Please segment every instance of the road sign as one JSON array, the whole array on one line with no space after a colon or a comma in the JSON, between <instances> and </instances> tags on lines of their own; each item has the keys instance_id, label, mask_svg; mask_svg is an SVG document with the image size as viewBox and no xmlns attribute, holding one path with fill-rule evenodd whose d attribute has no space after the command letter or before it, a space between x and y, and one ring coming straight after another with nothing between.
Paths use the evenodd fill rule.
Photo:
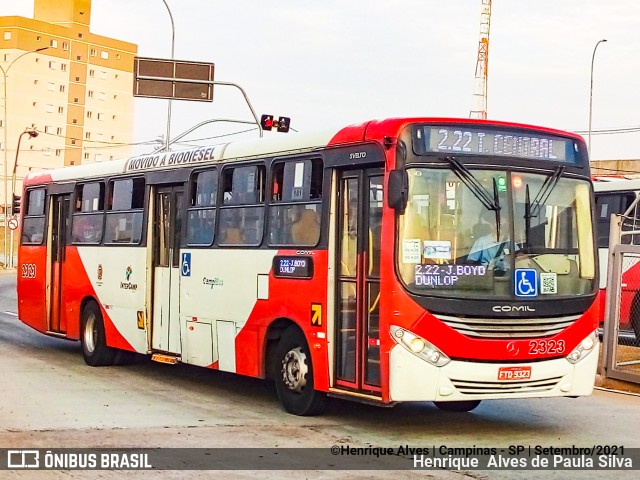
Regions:
<instances>
[{"instance_id":1,"label":"road sign","mask_svg":"<svg viewBox=\"0 0 640 480\"><path fill-rule=\"evenodd\" d=\"M8 226L10 229L11 230L15 230L18 228L19 224L19 222L17 218L16 217L12 217L8 222Z\"/></svg>"},{"instance_id":2,"label":"road sign","mask_svg":"<svg viewBox=\"0 0 640 480\"><path fill-rule=\"evenodd\" d=\"M203 101L211 102L213 97L214 63L182 61L175 60L140 57L134 57L134 97L143 97Z\"/></svg>"}]
</instances>

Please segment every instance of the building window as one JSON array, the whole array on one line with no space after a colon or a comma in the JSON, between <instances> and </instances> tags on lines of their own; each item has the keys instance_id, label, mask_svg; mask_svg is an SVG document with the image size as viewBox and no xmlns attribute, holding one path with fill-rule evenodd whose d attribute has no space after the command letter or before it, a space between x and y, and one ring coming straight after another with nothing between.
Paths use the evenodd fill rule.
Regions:
<instances>
[{"instance_id":1,"label":"building window","mask_svg":"<svg viewBox=\"0 0 640 480\"><path fill-rule=\"evenodd\" d=\"M90 132L86 132L85 135L85 139L88 139L86 140L90 139L91 135Z\"/></svg>"},{"instance_id":2,"label":"building window","mask_svg":"<svg viewBox=\"0 0 640 480\"><path fill-rule=\"evenodd\" d=\"M34 81L34 84L38 84L38 80L36 78Z\"/></svg>"},{"instance_id":3,"label":"building window","mask_svg":"<svg viewBox=\"0 0 640 480\"><path fill-rule=\"evenodd\" d=\"M3 58L4 63L5 62L8 62L10 57L9 58L9 54L5 54Z\"/></svg>"},{"instance_id":4,"label":"building window","mask_svg":"<svg viewBox=\"0 0 640 480\"><path fill-rule=\"evenodd\" d=\"M60 85L60 87L59 91L64 93L66 89L65 85Z\"/></svg>"},{"instance_id":5,"label":"building window","mask_svg":"<svg viewBox=\"0 0 640 480\"><path fill-rule=\"evenodd\" d=\"M62 114L63 112L64 114L64 107L60 106L59 108L58 106L58 113Z\"/></svg>"},{"instance_id":6,"label":"building window","mask_svg":"<svg viewBox=\"0 0 640 480\"><path fill-rule=\"evenodd\" d=\"M102 51L101 54L101 58L104 59L109 59L109 53L105 51Z\"/></svg>"},{"instance_id":7,"label":"building window","mask_svg":"<svg viewBox=\"0 0 640 480\"><path fill-rule=\"evenodd\" d=\"M69 44L67 42L63 42L63 50L67 51L68 49L69 51Z\"/></svg>"},{"instance_id":8,"label":"building window","mask_svg":"<svg viewBox=\"0 0 640 480\"><path fill-rule=\"evenodd\" d=\"M94 158L95 162L98 162L102 161L102 154L97 153Z\"/></svg>"},{"instance_id":9,"label":"building window","mask_svg":"<svg viewBox=\"0 0 640 480\"><path fill-rule=\"evenodd\" d=\"M61 149L56 149L55 151L55 155L57 156L61 156Z\"/></svg>"},{"instance_id":10,"label":"building window","mask_svg":"<svg viewBox=\"0 0 640 480\"><path fill-rule=\"evenodd\" d=\"M112 120L116 120L116 115L113 115L112 118Z\"/></svg>"},{"instance_id":11,"label":"building window","mask_svg":"<svg viewBox=\"0 0 640 480\"><path fill-rule=\"evenodd\" d=\"M90 51L91 58L92 57L96 57L97 55L97 50L92 48Z\"/></svg>"},{"instance_id":12,"label":"building window","mask_svg":"<svg viewBox=\"0 0 640 480\"><path fill-rule=\"evenodd\" d=\"M107 76L107 75L106 71L100 71L100 79L106 80Z\"/></svg>"},{"instance_id":13,"label":"building window","mask_svg":"<svg viewBox=\"0 0 640 480\"><path fill-rule=\"evenodd\" d=\"M5 32L4 33L4 40L10 40L12 36L11 32L7 31Z\"/></svg>"},{"instance_id":14,"label":"building window","mask_svg":"<svg viewBox=\"0 0 640 480\"><path fill-rule=\"evenodd\" d=\"M119 54L117 54L116 57L118 60L121 59L121 55Z\"/></svg>"},{"instance_id":15,"label":"building window","mask_svg":"<svg viewBox=\"0 0 640 480\"><path fill-rule=\"evenodd\" d=\"M84 158L85 160L89 160L90 156L90 154L88 153L84 153L83 159Z\"/></svg>"},{"instance_id":16,"label":"building window","mask_svg":"<svg viewBox=\"0 0 640 480\"><path fill-rule=\"evenodd\" d=\"M97 119L99 120L103 120L104 118L104 114L102 113L98 113L97 115Z\"/></svg>"},{"instance_id":17,"label":"building window","mask_svg":"<svg viewBox=\"0 0 640 480\"><path fill-rule=\"evenodd\" d=\"M83 38L83 34L82 33L78 33L78 38Z\"/></svg>"},{"instance_id":18,"label":"building window","mask_svg":"<svg viewBox=\"0 0 640 480\"><path fill-rule=\"evenodd\" d=\"M90 90L88 92L88 96L89 98L93 98L94 96L94 92Z\"/></svg>"},{"instance_id":19,"label":"building window","mask_svg":"<svg viewBox=\"0 0 640 480\"><path fill-rule=\"evenodd\" d=\"M91 119L92 117L92 113L91 111L87 111L87 115L86 113L87 118Z\"/></svg>"},{"instance_id":20,"label":"building window","mask_svg":"<svg viewBox=\"0 0 640 480\"><path fill-rule=\"evenodd\" d=\"M71 139L71 144L74 145L76 144L76 139L74 138Z\"/></svg>"},{"instance_id":21,"label":"building window","mask_svg":"<svg viewBox=\"0 0 640 480\"><path fill-rule=\"evenodd\" d=\"M61 64L61 71L67 71L67 65L65 64Z\"/></svg>"},{"instance_id":22,"label":"building window","mask_svg":"<svg viewBox=\"0 0 640 480\"><path fill-rule=\"evenodd\" d=\"M57 135L62 135L63 131L62 127L57 127L56 132Z\"/></svg>"},{"instance_id":23,"label":"building window","mask_svg":"<svg viewBox=\"0 0 640 480\"><path fill-rule=\"evenodd\" d=\"M57 48L58 44L57 40L52 39L51 41L50 39L50 47L55 48Z\"/></svg>"},{"instance_id":24,"label":"building window","mask_svg":"<svg viewBox=\"0 0 640 480\"><path fill-rule=\"evenodd\" d=\"M54 61L49 61L49 68L51 69L55 69L57 67L57 63Z\"/></svg>"},{"instance_id":25,"label":"building window","mask_svg":"<svg viewBox=\"0 0 640 480\"><path fill-rule=\"evenodd\" d=\"M104 92L99 92L98 96L100 101L105 101L106 99L106 93Z\"/></svg>"},{"instance_id":26,"label":"building window","mask_svg":"<svg viewBox=\"0 0 640 480\"><path fill-rule=\"evenodd\" d=\"M4 123L3 122L5 121L1 120L0 121L0 128L2 128Z\"/></svg>"},{"instance_id":27,"label":"building window","mask_svg":"<svg viewBox=\"0 0 640 480\"><path fill-rule=\"evenodd\" d=\"M83 58L79 55L77 55L76 59L79 61Z\"/></svg>"},{"instance_id":28,"label":"building window","mask_svg":"<svg viewBox=\"0 0 640 480\"><path fill-rule=\"evenodd\" d=\"M50 104L48 104L47 103L46 110L49 113L53 113L54 111L54 105Z\"/></svg>"},{"instance_id":29,"label":"building window","mask_svg":"<svg viewBox=\"0 0 640 480\"><path fill-rule=\"evenodd\" d=\"M44 129L44 133L49 133L51 128L50 126L45 126Z\"/></svg>"},{"instance_id":30,"label":"building window","mask_svg":"<svg viewBox=\"0 0 640 480\"><path fill-rule=\"evenodd\" d=\"M55 89L55 83L51 82L48 82L48 88L47 86L48 91L54 91Z\"/></svg>"},{"instance_id":31,"label":"building window","mask_svg":"<svg viewBox=\"0 0 640 480\"><path fill-rule=\"evenodd\" d=\"M33 101L35 102L32 102L32 106L35 107L37 106L37 102Z\"/></svg>"},{"instance_id":32,"label":"building window","mask_svg":"<svg viewBox=\"0 0 640 480\"><path fill-rule=\"evenodd\" d=\"M51 156L51 148L49 147L47 147L43 149L43 154L46 156Z\"/></svg>"},{"instance_id":33,"label":"building window","mask_svg":"<svg viewBox=\"0 0 640 480\"><path fill-rule=\"evenodd\" d=\"M79 101L80 100L76 97L75 99L74 97L74 103L78 103Z\"/></svg>"}]
</instances>

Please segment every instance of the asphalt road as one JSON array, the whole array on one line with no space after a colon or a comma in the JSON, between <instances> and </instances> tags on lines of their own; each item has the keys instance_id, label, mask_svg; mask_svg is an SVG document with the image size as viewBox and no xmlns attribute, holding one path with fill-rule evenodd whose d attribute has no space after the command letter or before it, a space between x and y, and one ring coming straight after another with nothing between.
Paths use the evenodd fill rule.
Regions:
<instances>
[{"instance_id":1,"label":"asphalt road","mask_svg":"<svg viewBox=\"0 0 640 480\"><path fill-rule=\"evenodd\" d=\"M0 448L163 447L303 447L328 448L333 445L398 447L402 445L433 447L506 447L510 445L572 446L617 445L640 447L640 396L597 391L589 398L485 401L474 412L462 414L442 412L430 403L407 404L384 408L332 399L325 416L305 418L288 415L280 407L272 385L259 380L182 365L169 366L150 362L143 357L128 366L92 368L84 364L78 343L47 337L32 330L17 320L14 274L0 275ZM0 478L277 478L395 478L507 479L516 478L637 478L637 472L607 471L590 472L500 471L452 472L448 471L352 472L321 471L269 472L248 470L233 472L164 471L159 473L98 471L30 472L22 471L0 472Z\"/></svg>"}]
</instances>

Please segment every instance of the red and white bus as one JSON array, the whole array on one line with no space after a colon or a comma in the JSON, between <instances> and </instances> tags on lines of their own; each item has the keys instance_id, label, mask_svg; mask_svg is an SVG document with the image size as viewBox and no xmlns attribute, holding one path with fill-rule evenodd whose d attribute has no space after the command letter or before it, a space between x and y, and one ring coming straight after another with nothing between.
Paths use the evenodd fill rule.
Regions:
<instances>
[{"instance_id":1,"label":"red and white bus","mask_svg":"<svg viewBox=\"0 0 640 480\"><path fill-rule=\"evenodd\" d=\"M600 318L593 213L593 191L584 139L565 132L517 124L463 119L415 118L366 122L323 135L292 135L140 156L126 160L32 173L25 180L18 280L19 318L44 334L80 341L85 361L92 366L111 365L126 352L137 352L167 363L179 362L273 380L285 410L302 416L321 412L327 395L381 404L410 401L433 401L444 410L469 411L485 399L589 395L593 388L599 348L595 333ZM493 257L480 262L479 244L484 244Z\"/></svg>"},{"instance_id":2,"label":"red and white bus","mask_svg":"<svg viewBox=\"0 0 640 480\"><path fill-rule=\"evenodd\" d=\"M640 192L640 179L611 176L594 177L594 186L596 202L596 229L601 278L600 276L601 302L601 309L604 313L605 292L607 284L607 271L610 249L610 223L612 214L626 215L622 225L622 231L640 231L640 207L636 200ZM634 262L632 257L628 257L622 265L623 270L621 279L620 318L618 337L626 341L640 345L640 263ZM618 239L624 244L631 244L636 245L640 243L640 235L627 234Z\"/></svg>"}]
</instances>

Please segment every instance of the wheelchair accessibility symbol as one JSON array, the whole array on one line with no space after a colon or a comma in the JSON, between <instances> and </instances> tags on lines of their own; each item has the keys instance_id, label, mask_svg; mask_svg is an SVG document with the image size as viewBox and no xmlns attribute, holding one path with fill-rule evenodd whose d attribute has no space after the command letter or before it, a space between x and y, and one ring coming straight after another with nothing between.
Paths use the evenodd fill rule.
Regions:
<instances>
[{"instance_id":1,"label":"wheelchair accessibility symbol","mask_svg":"<svg viewBox=\"0 0 640 480\"><path fill-rule=\"evenodd\" d=\"M536 269L515 269L515 295L519 297L538 297L538 273Z\"/></svg>"},{"instance_id":2,"label":"wheelchair accessibility symbol","mask_svg":"<svg viewBox=\"0 0 640 480\"><path fill-rule=\"evenodd\" d=\"M191 253L182 253L181 264L181 275L184 276L190 276L191 272Z\"/></svg>"}]
</instances>

